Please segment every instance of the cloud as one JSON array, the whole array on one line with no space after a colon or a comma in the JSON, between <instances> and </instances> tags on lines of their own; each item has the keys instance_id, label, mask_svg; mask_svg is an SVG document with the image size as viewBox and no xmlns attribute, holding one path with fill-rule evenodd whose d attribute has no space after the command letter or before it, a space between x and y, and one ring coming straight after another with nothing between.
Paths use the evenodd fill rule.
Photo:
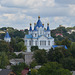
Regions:
<instances>
[{"instance_id":1,"label":"cloud","mask_svg":"<svg viewBox=\"0 0 75 75\"><path fill-rule=\"evenodd\" d=\"M75 4L75 0L55 0L55 2L61 4L59 3L64 4Z\"/></svg>"},{"instance_id":2,"label":"cloud","mask_svg":"<svg viewBox=\"0 0 75 75\"><path fill-rule=\"evenodd\" d=\"M46 6L51 6L51 7L55 5L54 0L1 0L1 5L7 7L16 7L29 8L34 8Z\"/></svg>"},{"instance_id":3,"label":"cloud","mask_svg":"<svg viewBox=\"0 0 75 75\"><path fill-rule=\"evenodd\" d=\"M54 28L58 27L60 24L67 26L74 26L75 22L75 7L74 0L73 1L71 0L66 1L68 0L0 0L0 27L8 26L20 29L28 28L29 27L29 23L32 23L32 26L34 26L34 22L37 22L37 18L39 14L41 17L42 24L43 23L44 23L46 28L48 22L50 23L50 27L51 29Z\"/></svg>"},{"instance_id":4,"label":"cloud","mask_svg":"<svg viewBox=\"0 0 75 75\"><path fill-rule=\"evenodd\" d=\"M70 14L71 16L75 16L75 5L69 5L70 10Z\"/></svg>"}]
</instances>

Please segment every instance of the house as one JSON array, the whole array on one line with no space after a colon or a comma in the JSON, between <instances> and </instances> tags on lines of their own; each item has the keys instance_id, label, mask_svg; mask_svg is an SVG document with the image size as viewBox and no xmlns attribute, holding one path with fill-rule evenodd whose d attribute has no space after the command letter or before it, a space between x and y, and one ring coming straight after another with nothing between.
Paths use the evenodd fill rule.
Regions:
<instances>
[{"instance_id":1,"label":"house","mask_svg":"<svg viewBox=\"0 0 75 75\"><path fill-rule=\"evenodd\" d=\"M9 69L0 69L0 75L16 75L16 73Z\"/></svg>"},{"instance_id":2,"label":"house","mask_svg":"<svg viewBox=\"0 0 75 75\"><path fill-rule=\"evenodd\" d=\"M47 28L45 29L43 24L42 23L40 19L40 16L38 16L38 20L37 23L34 24L34 28L32 31L32 26L30 22L30 26L29 33L28 35L25 35L24 42L25 40L25 44L27 47L27 52L31 52L31 46L38 46L39 49L44 49L48 51L49 51L49 48L50 50L53 44L54 46L54 39L55 38L51 37L50 27L49 29L49 23L47 23Z\"/></svg>"},{"instance_id":3,"label":"house","mask_svg":"<svg viewBox=\"0 0 75 75\"><path fill-rule=\"evenodd\" d=\"M21 75L27 75L29 71L29 69L27 68L23 70L22 69Z\"/></svg>"},{"instance_id":4,"label":"house","mask_svg":"<svg viewBox=\"0 0 75 75\"><path fill-rule=\"evenodd\" d=\"M56 33L56 37L59 36L63 37L63 34L59 33Z\"/></svg>"},{"instance_id":5,"label":"house","mask_svg":"<svg viewBox=\"0 0 75 75\"><path fill-rule=\"evenodd\" d=\"M9 64L14 65L18 65L20 63L24 63L24 60L22 59L12 59L8 61L11 63Z\"/></svg>"},{"instance_id":6,"label":"house","mask_svg":"<svg viewBox=\"0 0 75 75\"><path fill-rule=\"evenodd\" d=\"M66 33L73 34L71 33L75 32L75 30L73 29L71 30L70 30Z\"/></svg>"},{"instance_id":7,"label":"house","mask_svg":"<svg viewBox=\"0 0 75 75\"><path fill-rule=\"evenodd\" d=\"M6 33L4 31L0 31L0 34Z\"/></svg>"}]
</instances>

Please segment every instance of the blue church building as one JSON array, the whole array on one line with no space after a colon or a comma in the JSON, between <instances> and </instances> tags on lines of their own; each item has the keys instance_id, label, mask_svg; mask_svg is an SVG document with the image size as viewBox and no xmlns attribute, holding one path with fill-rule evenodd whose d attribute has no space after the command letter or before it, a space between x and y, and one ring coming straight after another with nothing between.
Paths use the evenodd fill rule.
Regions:
<instances>
[{"instance_id":1,"label":"blue church building","mask_svg":"<svg viewBox=\"0 0 75 75\"><path fill-rule=\"evenodd\" d=\"M43 24L42 23L40 19L40 16L38 16L38 20L37 23L34 23L34 28L32 31L32 26L30 22L30 27L28 35L25 35L24 41L25 39L25 44L27 47L27 52L31 52L31 46L38 46L40 50L41 49L46 49L48 52L50 48L51 50L52 45L54 45L54 39L55 38L51 37L50 27L49 29L49 23L47 23L47 28L45 29Z\"/></svg>"}]
</instances>

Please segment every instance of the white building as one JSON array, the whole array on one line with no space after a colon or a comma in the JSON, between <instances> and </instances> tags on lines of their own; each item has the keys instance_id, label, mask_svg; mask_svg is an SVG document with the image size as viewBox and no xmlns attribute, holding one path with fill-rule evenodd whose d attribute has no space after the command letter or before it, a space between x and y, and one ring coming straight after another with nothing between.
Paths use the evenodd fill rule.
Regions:
<instances>
[{"instance_id":1,"label":"white building","mask_svg":"<svg viewBox=\"0 0 75 75\"><path fill-rule=\"evenodd\" d=\"M27 35L25 35L24 41L25 39L25 44L27 47L27 52L31 52L31 46L38 46L39 49L46 49L47 50L51 49L52 45L54 45L54 39L55 38L51 37L51 33L49 27L49 22L47 25L47 29L45 30L44 26L41 21L40 19L40 15L38 18L37 24L35 24L34 29L33 31L32 28L31 23L30 25L29 34Z\"/></svg>"},{"instance_id":2,"label":"white building","mask_svg":"<svg viewBox=\"0 0 75 75\"><path fill-rule=\"evenodd\" d=\"M11 42L11 37L9 35L8 31L7 31L5 36L4 39L6 42Z\"/></svg>"}]
</instances>

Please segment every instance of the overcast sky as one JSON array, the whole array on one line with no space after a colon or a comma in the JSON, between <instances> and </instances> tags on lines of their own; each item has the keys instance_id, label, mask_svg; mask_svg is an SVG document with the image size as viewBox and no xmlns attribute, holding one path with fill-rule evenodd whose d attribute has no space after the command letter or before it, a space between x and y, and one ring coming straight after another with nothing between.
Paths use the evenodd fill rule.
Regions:
<instances>
[{"instance_id":1,"label":"overcast sky","mask_svg":"<svg viewBox=\"0 0 75 75\"><path fill-rule=\"evenodd\" d=\"M49 24L50 22L50 29L53 29L59 26L60 25L67 26L65 27L70 26L70 27L73 26L71 27L75 26L75 0L0 0L0 28L3 27L13 27L19 29L24 29L28 28L30 23L32 23L32 26L34 26L34 22L37 22L38 18L39 14L40 15L42 23L46 24L44 26L46 27L48 22Z\"/></svg>"}]
</instances>

